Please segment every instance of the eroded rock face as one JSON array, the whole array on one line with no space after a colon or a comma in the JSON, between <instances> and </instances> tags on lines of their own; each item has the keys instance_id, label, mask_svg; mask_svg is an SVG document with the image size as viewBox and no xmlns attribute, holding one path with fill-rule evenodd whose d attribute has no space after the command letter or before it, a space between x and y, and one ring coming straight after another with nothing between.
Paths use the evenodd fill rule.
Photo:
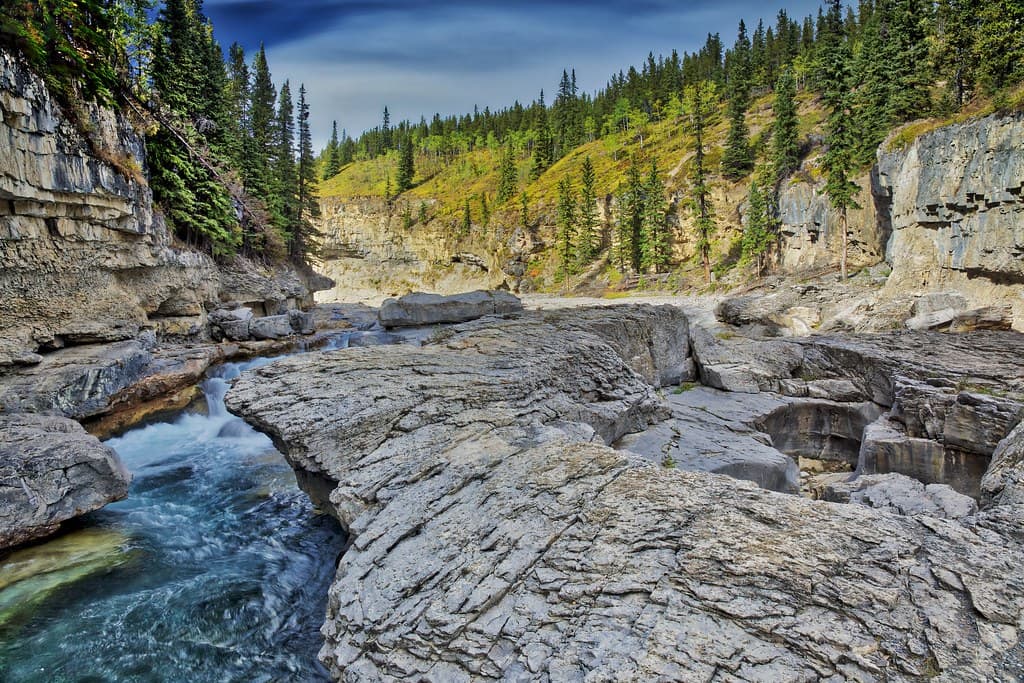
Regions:
<instances>
[{"instance_id":1,"label":"eroded rock face","mask_svg":"<svg viewBox=\"0 0 1024 683\"><path fill-rule=\"evenodd\" d=\"M330 281L290 266L267 268L240 258L230 263L216 263L203 253L173 247L169 231L155 209L145 177L146 161L142 122L134 122L125 114L93 105L80 105L81 126L74 125L45 87L45 83L9 52L0 48L0 321L0 373L12 365L39 363L40 354L71 345L118 342L133 339L143 330L151 330L163 339L194 341L206 335L205 313L225 300L259 305L259 315L272 315L312 303L311 290L331 286ZM90 129L88 141L81 128Z\"/></svg>"},{"instance_id":2,"label":"eroded rock face","mask_svg":"<svg viewBox=\"0 0 1024 683\"><path fill-rule=\"evenodd\" d=\"M953 289L968 300L969 308L1008 304L1018 325L1024 317L1024 305L1019 295L1019 286L1024 283L1024 261L1019 257L1024 247L1024 147L1024 115L992 116L971 122L944 127L918 137L906 150L879 153L878 167L879 187L876 195L891 206L892 239L888 242L886 259L894 268L884 293L904 293ZM995 325L1007 317L993 312L989 317Z\"/></svg>"},{"instance_id":3,"label":"eroded rock face","mask_svg":"<svg viewBox=\"0 0 1024 683\"><path fill-rule=\"evenodd\" d=\"M977 514L978 506L974 499L954 491L951 487L940 484L925 484L913 478L897 473L888 474L859 476L849 481L832 483L825 487L823 499L834 502L853 503L890 511L902 515L927 515L932 517L958 519Z\"/></svg>"},{"instance_id":4,"label":"eroded rock face","mask_svg":"<svg viewBox=\"0 0 1024 683\"><path fill-rule=\"evenodd\" d=\"M396 299L386 299L378 311L379 322L386 328L405 327L449 323L458 323L470 321L488 315L501 315L522 311L523 307L521 302L516 296L504 291L477 290L448 296L420 292L412 293Z\"/></svg>"},{"instance_id":5,"label":"eroded rock face","mask_svg":"<svg viewBox=\"0 0 1024 683\"><path fill-rule=\"evenodd\" d=\"M250 372L233 384L227 406L271 434L296 467L336 484L328 503L354 536L330 592L321 658L337 680L653 680L704 680L726 671L731 680L981 680L1020 670L1024 581L1017 569L1024 560L1023 507L999 506L959 522L924 516L910 518L860 506L835 504L773 493L731 478L652 465L648 459L602 445L671 415L665 404L599 333L578 329L570 311L465 324L423 346L351 349L312 358L294 357ZM781 364L761 363L758 378L741 381L738 367L727 373L741 386L774 383L844 381L843 390L892 396L892 384L872 386L900 357L874 348L880 364L865 368L869 344L794 347ZM739 428L741 410L725 401L712 408L708 420ZM860 359L825 376L823 357ZM632 323L603 329L638 329L648 309L628 309ZM659 321L651 316L637 338L652 338ZM764 395L750 398L778 405L793 399ZM584 313L614 320L619 310Z\"/></svg>"},{"instance_id":6,"label":"eroded rock face","mask_svg":"<svg viewBox=\"0 0 1024 683\"><path fill-rule=\"evenodd\" d=\"M66 418L26 414L0 413L0 505L0 549L48 536L65 521L125 497L130 477L115 452L84 431L78 423Z\"/></svg>"}]
</instances>

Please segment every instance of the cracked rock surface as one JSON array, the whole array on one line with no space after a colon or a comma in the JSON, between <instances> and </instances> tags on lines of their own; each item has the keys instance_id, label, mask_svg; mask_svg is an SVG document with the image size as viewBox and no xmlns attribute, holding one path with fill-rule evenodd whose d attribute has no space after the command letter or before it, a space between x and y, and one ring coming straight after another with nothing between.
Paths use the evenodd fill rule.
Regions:
<instances>
[{"instance_id":1,"label":"cracked rock surface","mask_svg":"<svg viewBox=\"0 0 1024 683\"><path fill-rule=\"evenodd\" d=\"M75 421L61 417L37 415L0 413L0 431L4 436L0 449L0 549L50 535L64 521L101 507L126 496L130 476L115 452L90 435Z\"/></svg>"},{"instance_id":2,"label":"cracked rock surface","mask_svg":"<svg viewBox=\"0 0 1024 683\"><path fill-rule=\"evenodd\" d=\"M586 316L627 317L631 342L608 345L597 326L574 326L577 312L523 315L520 320L486 320L459 327L422 347L372 347L283 360L242 376L228 395L228 406L272 435L296 468L332 481L328 505L354 535L330 591L321 658L337 680L568 680L877 681L1018 679L1024 672L1019 630L1024 609L1022 506L1000 505L957 521L802 499L715 474L659 467L642 456L603 445L669 415L664 403L636 371L637 357L620 351L643 348L681 322L660 308L632 307L585 312Z\"/></svg>"}]
</instances>

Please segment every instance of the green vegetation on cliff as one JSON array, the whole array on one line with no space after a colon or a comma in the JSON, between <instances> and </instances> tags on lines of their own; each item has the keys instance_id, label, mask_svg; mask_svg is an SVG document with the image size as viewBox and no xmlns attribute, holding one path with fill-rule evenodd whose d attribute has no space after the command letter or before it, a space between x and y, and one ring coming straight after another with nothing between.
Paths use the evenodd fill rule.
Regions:
<instances>
[{"instance_id":1,"label":"green vegetation on cliff","mask_svg":"<svg viewBox=\"0 0 1024 683\"><path fill-rule=\"evenodd\" d=\"M289 257L302 261L316 248L316 236L312 221L318 208L315 198L316 171L304 86L300 88L299 112L295 112L288 82L276 89L262 49L250 67L240 46L232 45L227 62L198 0L166 0L153 20L155 0L27 0L6 2L0 12L0 45L17 50L39 72L90 143L90 125L77 114L78 102L85 100L122 108L147 132L148 180L165 217L179 238L216 255L245 254L272 260ZM136 180L143 180L137 163L128 160L112 160Z\"/></svg>"}]
</instances>

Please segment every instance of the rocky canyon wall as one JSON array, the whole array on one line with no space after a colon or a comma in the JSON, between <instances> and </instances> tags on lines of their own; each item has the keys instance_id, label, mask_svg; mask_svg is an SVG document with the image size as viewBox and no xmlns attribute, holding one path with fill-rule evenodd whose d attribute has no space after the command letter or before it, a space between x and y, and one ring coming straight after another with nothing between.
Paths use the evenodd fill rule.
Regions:
<instances>
[{"instance_id":1,"label":"rocky canyon wall","mask_svg":"<svg viewBox=\"0 0 1024 683\"><path fill-rule=\"evenodd\" d=\"M204 334L206 310L220 302L260 303L259 311L270 313L309 298L309 276L290 269L271 270L239 259L230 264L217 264L206 255L175 244L154 203L145 176L144 120L111 109L82 103L60 106L43 82L13 54L0 50L0 331L0 367L38 362L39 354L68 345L131 339L146 329L168 337L195 337Z\"/></svg>"},{"instance_id":2,"label":"rocky canyon wall","mask_svg":"<svg viewBox=\"0 0 1024 683\"><path fill-rule=\"evenodd\" d=\"M1011 307L1015 321L1024 321L1024 207L1024 113L1010 116L994 116L937 129L918 138L904 151L880 152L877 168L878 185L876 193L879 202L887 207L892 232L887 244L886 259L893 268L885 289L893 294L920 293L937 290L956 290L973 306L1000 304Z\"/></svg>"},{"instance_id":3,"label":"rocky canyon wall","mask_svg":"<svg viewBox=\"0 0 1024 683\"><path fill-rule=\"evenodd\" d=\"M324 260L321 271L336 282L335 288L317 296L327 301L363 301L378 303L384 298L418 290L448 294L498 286L505 281L506 274L501 270L501 245L453 238L438 221L405 229L398 208L380 198L348 199L327 198L321 201L321 230L324 235Z\"/></svg>"}]
</instances>

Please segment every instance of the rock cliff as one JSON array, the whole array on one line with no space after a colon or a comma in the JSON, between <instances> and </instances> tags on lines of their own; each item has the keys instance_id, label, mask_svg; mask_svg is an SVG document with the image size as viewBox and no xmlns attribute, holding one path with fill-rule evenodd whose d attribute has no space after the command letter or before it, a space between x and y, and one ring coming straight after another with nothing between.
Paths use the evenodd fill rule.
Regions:
<instances>
[{"instance_id":1,"label":"rock cliff","mask_svg":"<svg viewBox=\"0 0 1024 683\"><path fill-rule=\"evenodd\" d=\"M1024 300L1021 296L1024 272L1024 113L1011 116L994 116L941 128L920 136L903 151L880 151L877 169L878 185L876 195L880 204L888 206L891 232L885 255L893 270L885 289L893 295L938 290L956 290L964 296L971 307L1001 303L1009 304L1019 327L1024 321Z\"/></svg>"},{"instance_id":2,"label":"rock cliff","mask_svg":"<svg viewBox=\"0 0 1024 683\"><path fill-rule=\"evenodd\" d=\"M229 264L217 264L207 255L176 245L154 205L145 178L144 120L127 110L113 110L89 104L60 105L41 80L12 54L0 49L0 321L0 367L38 361L37 353L73 345L128 340L149 328L162 337L195 339L205 332L205 311L223 300L257 305L269 315L310 300L311 273L301 273L289 268L274 270L239 259Z\"/></svg>"},{"instance_id":3,"label":"rock cliff","mask_svg":"<svg viewBox=\"0 0 1024 683\"><path fill-rule=\"evenodd\" d=\"M402 295L412 291L424 291L442 294L452 294L478 289L490 289L505 281L500 262L501 245L457 240L436 220L406 229L398 208L380 199L344 200L329 198L321 201L321 228L325 245L322 271L336 283L335 288L319 295L318 299L329 301L347 301L364 300L378 303L385 297Z\"/></svg>"}]
</instances>

